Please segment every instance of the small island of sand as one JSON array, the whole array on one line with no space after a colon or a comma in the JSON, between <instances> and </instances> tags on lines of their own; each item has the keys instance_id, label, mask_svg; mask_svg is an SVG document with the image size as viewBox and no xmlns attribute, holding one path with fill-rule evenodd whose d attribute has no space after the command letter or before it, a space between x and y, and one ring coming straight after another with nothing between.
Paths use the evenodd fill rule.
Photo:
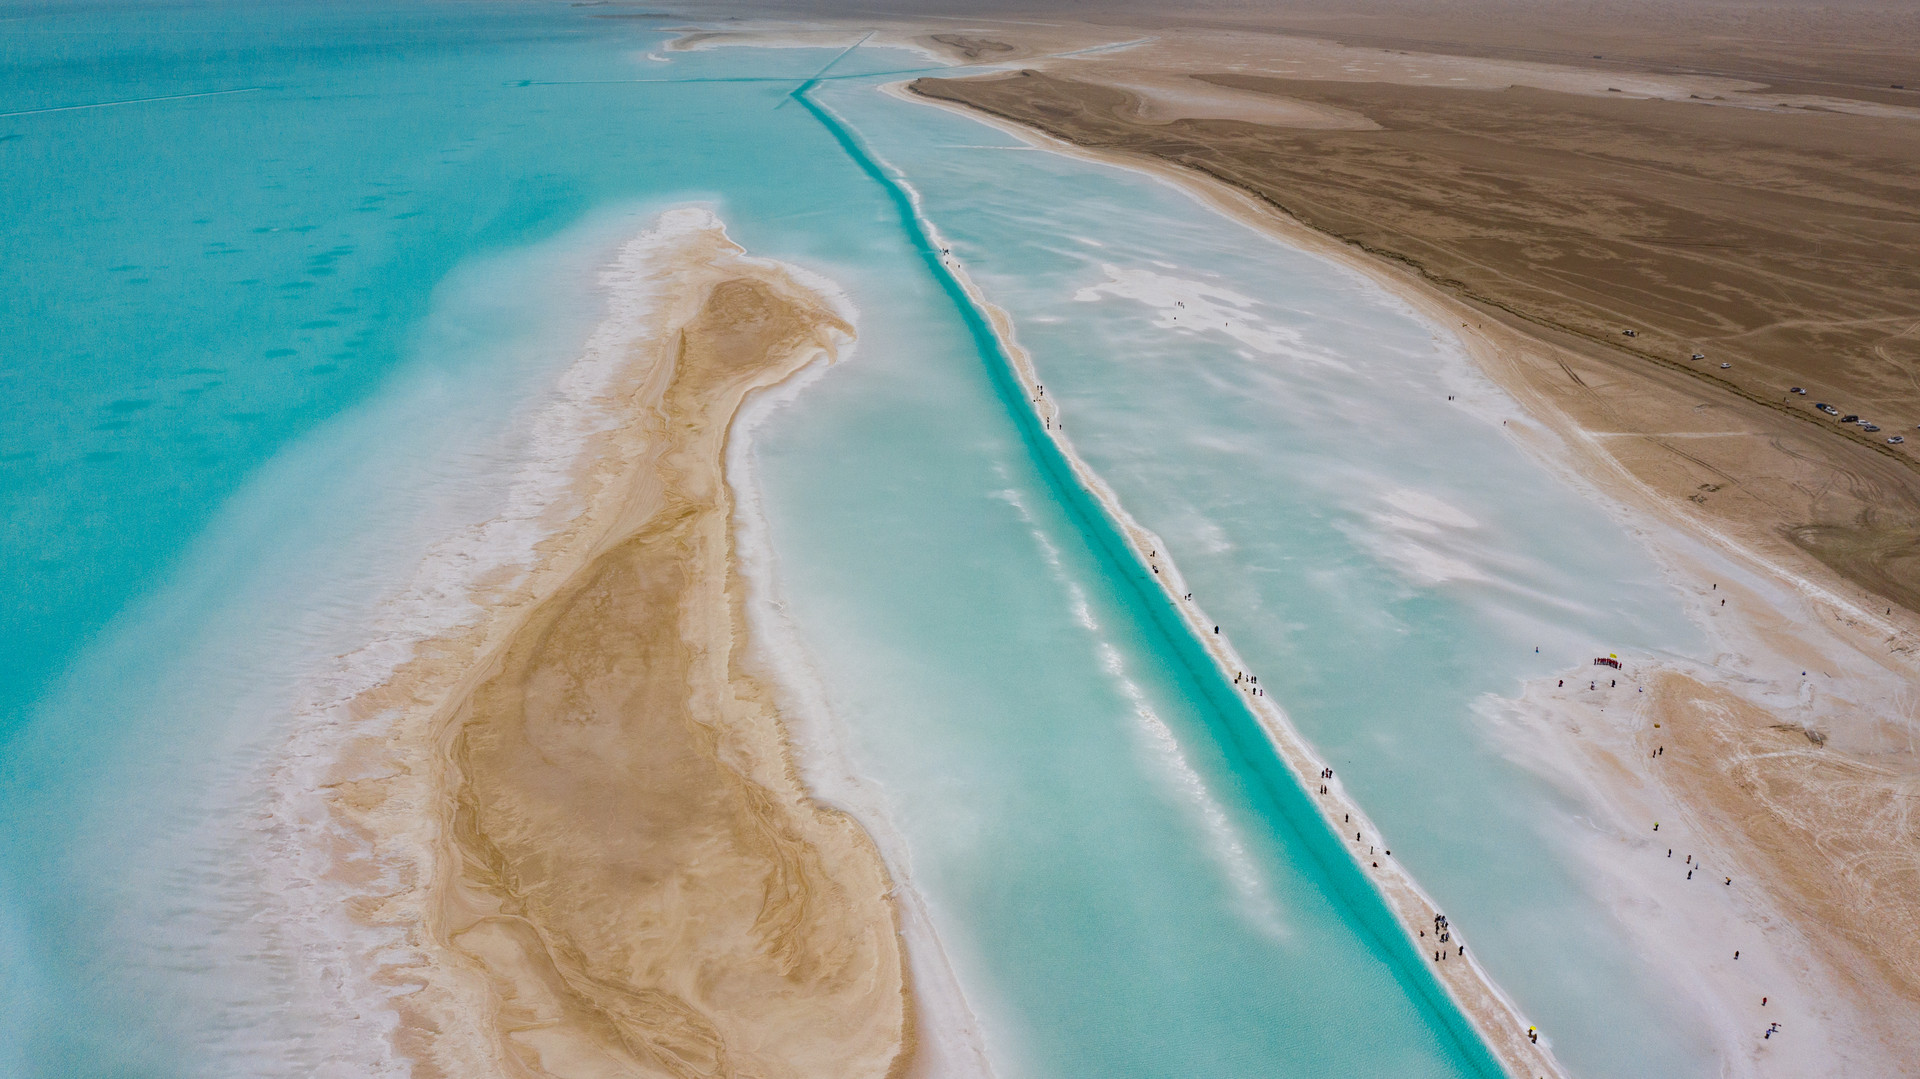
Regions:
<instances>
[{"instance_id":1,"label":"small island of sand","mask_svg":"<svg viewBox=\"0 0 1920 1079\"><path fill-rule=\"evenodd\" d=\"M384 972L401 987L399 1043L424 1074L888 1076L913 1048L909 994L887 872L866 833L848 817L812 801L791 763L774 691L757 670L732 551L731 495L723 477L726 441L742 400L834 352L852 331L831 300L778 265L745 257L705 211L677 211L622 253L623 282L592 348L618 354L617 388L600 402L611 420L577 461L578 515L542 547L542 564L486 603L486 616L459 636L423 645L395 680L360 700L366 713L393 712L384 737L367 737L345 757L336 807L405 886L362 907L367 922L400 929L410 945Z\"/></svg>"}]
</instances>

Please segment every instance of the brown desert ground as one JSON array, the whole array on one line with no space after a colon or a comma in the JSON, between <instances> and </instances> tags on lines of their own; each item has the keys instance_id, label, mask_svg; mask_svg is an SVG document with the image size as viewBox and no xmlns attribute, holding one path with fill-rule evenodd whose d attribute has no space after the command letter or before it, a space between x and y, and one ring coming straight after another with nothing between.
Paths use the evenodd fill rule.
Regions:
<instances>
[{"instance_id":1,"label":"brown desert ground","mask_svg":"<svg viewBox=\"0 0 1920 1079\"><path fill-rule=\"evenodd\" d=\"M1688 445L1705 475L1677 496L1751 526L1765 505L1765 526L1866 590L1920 610L1920 257L1920 95L1908 116L1862 116L1809 107L1756 107L1731 89L1708 100L1560 91L1521 85L1454 89L1412 82L1256 75L1241 62L1185 73L1188 81L1356 118L1351 124L1302 126L1224 118L1154 120L1128 51L1108 61L969 79L919 79L914 91L1005 117L1089 149L1155 158L1249 191L1296 221L1399 264L1483 310L1636 373L1659 371L1702 382L1709 396L1752 416L1783 449L1755 452L1748 438ZM1878 432L1837 421L1847 414L1876 423Z\"/></svg>"}]
</instances>

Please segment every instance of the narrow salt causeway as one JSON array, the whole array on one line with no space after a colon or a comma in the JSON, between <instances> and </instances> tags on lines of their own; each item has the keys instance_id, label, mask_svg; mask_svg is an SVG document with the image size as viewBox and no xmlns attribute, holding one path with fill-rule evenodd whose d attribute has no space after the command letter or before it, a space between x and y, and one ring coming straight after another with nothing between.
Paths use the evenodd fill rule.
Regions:
<instances>
[{"instance_id":1,"label":"narrow salt causeway","mask_svg":"<svg viewBox=\"0 0 1920 1079\"><path fill-rule=\"evenodd\" d=\"M1515 1043L1541 1028L1555 1057L1578 1074L1630 1074L1653 1059L1680 1075L1712 1054L1672 980L1613 915L1605 867L1561 793L1531 767L1487 710L1604 639L1661 651L1694 646L1699 638L1649 553L1638 553L1595 503L1502 437L1502 424L1525 421L1447 338L1360 277L1277 244L1157 180L1056 155L970 152L986 139L906 119L842 87L822 94L907 184L951 262L980 300L1003 309L1044 427L1085 463L1084 480L1126 514L1134 554L1200 637L1221 625L1220 669L1261 679L1243 698L1298 755L1296 771L1307 784L1328 765L1340 821L1361 821L1363 869L1389 848L1406 932L1445 912L1454 949L1471 940L1477 1010ZM1032 204L1027 192L1069 185L1082 195L1068 207ZM1613 1036L1625 1025L1642 1032L1629 1052ZM1578 982L1553 978L1551 970L1583 969Z\"/></svg>"}]
</instances>

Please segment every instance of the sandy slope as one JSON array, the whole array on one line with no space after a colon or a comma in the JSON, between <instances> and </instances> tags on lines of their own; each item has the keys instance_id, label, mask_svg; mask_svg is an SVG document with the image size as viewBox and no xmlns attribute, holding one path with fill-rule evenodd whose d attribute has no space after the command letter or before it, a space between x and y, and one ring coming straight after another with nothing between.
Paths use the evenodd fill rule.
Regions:
<instances>
[{"instance_id":1,"label":"sandy slope","mask_svg":"<svg viewBox=\"0 0 1920 1079\"><path fill-rule=\"evenodd\" d=\"M908 988L885 867L858 824L813 802L794 774L774 693L757 677L731 547L731 498L723 473L727 433L743 399L839 347L851 330L830 301L775 264L748 259L704 213L683 211L623 253L626 280L592 349L616 356L620 372L600 401L608 420L575 463L576 513L556 524L540 564L476 597L486 614L461 634L420 645L396 679L357 702L371 730L342 755L333 807L399 887L366 895L360 913L370 923L403 929L410 946L382 964L403 1016L394 1037L420 1074L550 1076L887 1076L913 1048Z\"/></svg>"},{"instance_id":2,"label":"sandy slope","mask_svg":"<svg viewBox=\"0 0 1920 1079\"><path fill-rule=\"evenodd\" d=\"M1431 283L1535 334L1545 334L1639 378L1694 382L1696 395L1783 433L1794 451L1708 441L1695 456L1729 494L1701 493L1709 513L1752 520L1757 507L1723 504L1752 494L1784 536L1859 585L1910 607L1920 606L1920 346L1914 252L1920 248L1920 108L1898 118L1783 107L1714 79L1552 78L1539 66L1356 54L1335 66L1319 46L1298 59L1269 59L1196 41L1183 82L1173 67L1183 56L1169 43L985 79L921 81L920 89L1029 125L1082 146L1170 162L1244 189L1311 227L1414 269ZM1190 86L1240 95L1240 116L1223 120L1219 107L1191 109ZM1260 114L1259 100L1354 119L1341 125ZM1837 421L1845 414L1876 422L1879 431Z\"/></svg>"}]
</instances>

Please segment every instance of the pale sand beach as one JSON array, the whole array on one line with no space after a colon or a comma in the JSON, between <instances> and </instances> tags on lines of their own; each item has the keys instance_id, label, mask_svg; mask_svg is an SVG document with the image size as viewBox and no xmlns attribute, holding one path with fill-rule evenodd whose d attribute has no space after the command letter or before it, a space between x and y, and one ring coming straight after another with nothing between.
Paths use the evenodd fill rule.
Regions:
<instances>
[{"instance_id":1,"label":"pale sand beach","mask_svg":"<svg viewBox=\"0 0 1920 1079\"><path fill-rule=\"evenodd\" d=\"M1581 795L1612 832L1594 851L1594 870L1660 967L1711 1007L1719 1053L1730 1074L1899 1074L1920 1050L1920 983L1911 957L1920 954L1920 841L1909 808L1920 789L1920 765L1911 742L1916 639L1910 611L1882 605L1770 528L1766 517L1701 513L1701 500L1683 498L1703 469L1697 444L1681 451L1677 438L1718 437L1732 454L1805 436L1763 414L1728 415L1734 408L1685 378L1633 377L1445 292L1406 268L1309 227L1234 186L1146 155L1093 151L989 115L1002 128L1050 149L1153 173L1292 244L1361 271L1458 338L1477 363L1535 421L1510 435L1627 521L1683 588L1699 592L1697 611L1725 652L1710 669L1662 657L1632 657L1634 702L1615 705L1606 723L1578 697L1531 687L1515 708L1514 755ZM1697 856L1727 868L1727 895L1704 899L1655 892L1665 867L1648 868L1655 819L1685 821ZM1522 1019L1477 967L1461 964L1444 971L1442 979L1510 1064L1521 1064L1510 1036ZM1429 921L1410 880L1382 887L1410 928ZM1796 1027L1795 1043L1759 1036L1773 1020ZM1284 726L1275 738L1291 761Z\"/></svg>"},{"instance_id":2,"label":"pale sand beach","mask_svg":"<svg viewBox=\"0 0 1920 1079\"><path fill-rule=\"evenodd\" d=\"M603 419L574 458L572 500L548 510L550 532L532 566L501 566L473 595L480 615L456 633L421 643L389 682L352 702L359 727L335 765L329 809L346 834L336 875L360 877L359 918L405 937L373 964L401 1011L395 1042L422 1075L891 1075L913 1057L914 1017L888 872L861 826L812 799L797 777L775 692L750 641L732 545L732 497L724 477L727 437L743 400L838 352L853 330L832 296L781 265L746 257L707 212L680 210L626 247L609 277L610 313L588 352L614 363L594 402Z\"/></svg>"}]
</instances>

